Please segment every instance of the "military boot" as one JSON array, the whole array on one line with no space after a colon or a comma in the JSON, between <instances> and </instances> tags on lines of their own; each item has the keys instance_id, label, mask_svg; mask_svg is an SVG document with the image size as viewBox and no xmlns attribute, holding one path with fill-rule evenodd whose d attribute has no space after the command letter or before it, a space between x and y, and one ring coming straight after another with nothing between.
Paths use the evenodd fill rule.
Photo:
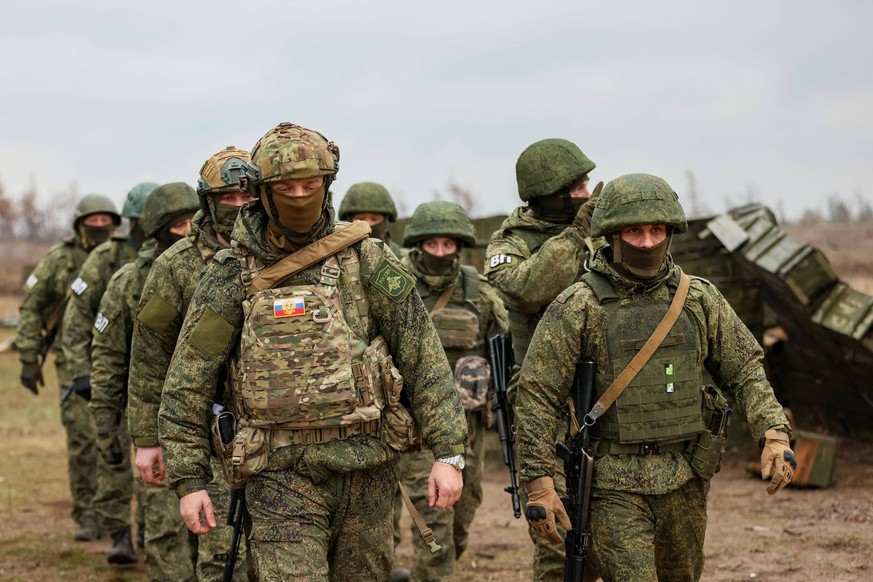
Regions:
<instances>
[{"instance_id":1,"label":"military boot","mask_svg":"<svg viewBox=\"0 0 873 582\"><path fill-rule=\"evenodd\" d=\"M107 561L111 564L130 564L135 563L137 559L131 543L131 533L129 529L125 529L112 534L112 546L107 557Z\"/></svg>"},{"instance_id":2,"label":"military boot","mask_svg":"<svg viewBox=\"0 0 873 582\"><path fill-rule=\"evenodd\" d=\"M74 541L91 541L102 537L102 533L99 527L96 516L93 511L88 510L88 511L83 512L79 521L79 528L74 534Z\"/></svg>"}]
</instances>

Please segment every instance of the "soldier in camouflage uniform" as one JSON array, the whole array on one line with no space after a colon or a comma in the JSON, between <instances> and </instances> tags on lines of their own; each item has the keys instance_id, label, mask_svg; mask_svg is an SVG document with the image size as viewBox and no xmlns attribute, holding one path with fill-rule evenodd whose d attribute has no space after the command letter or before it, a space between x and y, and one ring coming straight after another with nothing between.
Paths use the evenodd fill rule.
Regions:
<instances>
[{"instance_id":1,"label":"soldier in camouflage uniform","mask_svg":"<svg viewBox=\"0 0 873 582\"><path fill-rule=\"evenodd\" d=\"M90 393L91 357L91 340L100 300L112 275L123 265L136 259L137 252L144 239L139 219L145 200L158 184L146 182L135 185L127 195L122 211L122 217L128 218L129 232L128 236L113 236L94 250L82 266L76 278L69 287L72 291L63 322L61 343L75 390L80 394ZM95 531L102 533L120 528L122 523L128 523L131 492L131 479L128 461L116 466L109 466L97 454L95 464L79 467L94 477L96 467L97 490L91 506L98 520L92 521ZM137 518L142 532L141 509L138 509ZM142 536L137 539L142 548Z\"/></svg>"},{"instance_id":2,"label":"soldier in camouflage uniform","mask_svg":"<svg viewBox=\"0 0 873 582\"><path fill-rule=\"evenodd\" d=\"M552 302L538 325L520 375L516 407L520 475L529 496L526 517L539 534L560 543L561 535L555 528L556 515L566 528L570 523L554 488L554 443L566 412L575 365L582 358L596 362L595 396L606 409L593 408L591 434L595 460L591 511L592 559L603 580L698 580L702 574L708 481L717 469L723 445L716 446L704 416L710 408L708 395L719 391L704 385L704 369L748 421L754 439L764 447L761 459L762 475L772 479L766 491L772 495L790 481L795 463L789 444L789 425L763 372L761 347L712 283L683 273L673 262L669 252L671 235L687 230L686 218L675 193L664 180L647 174L629 174L611 181L603 190L592 217L592 235L605 237L609 244L597 250L589 272ZM687 298L665 339L610 407L605 392L655 330L675 296L687 291Z\"/></svg>"},{"instance_id":3,"label":"soldier in camouflage uniform","mask_svg":"<svg viewBox=\"0 0 873 582\"><path fill-rule=\"evenodd\" d=\"M535 328L547 307L562 291L575 282L585 271L585 263L597 242L590 238L590 217L601 183L590 196L588 188L588 175L596 166L574 143L561 139L546 139L534 143L523 151L515 165L519 196L528 205L516 208L492 236L486 251L485 274L490 282L501 294L508 310L515 362L515 373L508 392L510 401L514 400L517 376ZM533 579L537 581L563 580L564 546L544 540L530 529L529 533L535 547ZM522 503L526 500L521 491Z\"/></svg>"},{"instance_id":4,"label":"soldier in camouflage uniform","mask_svg":"<svg viewBox=\"0 0 873 582\"><path fill-rule=\"evenodd\" d=\"M475 231L471 221L460 206L452 202L436 201L418 205L406 227L402 245L412 249L401 263L417 277L416 287L435 325L450 365L454 370L455 384L465 410L468 433L466 465L463 470L464 488L461 498L452 509L429 508L427 501L427 477L434 458L430 450L402 457L398 472L413 502L443 549L434 555L418 535L413 535L415 556L411 579L419 581L452 579L454 563L466 549L470 526L482 499L482 474L484 467L484 435L490 412L490 367L487 360L487 338L508 330L506 310L496 292L473 267L459 265L461 247L476 245Z\"/></svg>"},{"instance_id":5,"label":"soldier in camouflage uniform","mask_svg":"<svg viewBox=\"0 0 873 582\"><path fill-rule=\"evenodd\" d=\"M461 494L462 478L459 468L467 435L463 412L439 338L414 287L414 279L380 243L368 239L369 227L360 221L343 227L335 226L328 188L337 171L339 149L317 132L283 122L260 139L251 154L258 173L248 177L248 185L260 201L242 208L233 231L234 250L220 251L209 266L192 299L167 376L159 417L160 437L170 487L179 495L182 516L191 531L200 535L214 529L216 520L206 486L211 479L209 422L216 384L226 368L232 385L228 406L237 419L233 440L212 439L233 487L245 482L245 499L250 518L249 538L256 577L262 580L385 580L393 564L391 511L397 455L422 443L436 455L429 483L429 502L440 508L451 507Z\"/></svg>"},{"instance_id":6,"label":"soldier in camouflage uniform","mask_svg":"<svg viewBox=\"0 0 873 582\"><path fill-rule=\"evenodd\" d=\"M156 258L143 288L139 314L134 324L129 386L128 419L131 437L136 448L136 466L143 481L151 486L146 488L146 567L150 580L221 580L225 562L213 556L227 552L231 545L232 529L221 519L216 529L208 534L196 536L188 531L179 513L179 502L174 492L164 486L164 461L158 438L158 414L164 381L184 317L197 284L217 252L230 246L231 232L241 205L253 199L239 187L239 176L250 158L248 152L229 146L207 160L201 169L198 190L200 206L187 237ZM220 517L227 515L230 498L230 491L217 458L212 458L213 479L206 485L216 513ZM247 567L243 558L236 565L236 579L245 579ZM221 402L221 396L216 395L215 402Z\"/></svg>"},{"instance_id":7,"label":"soldier in camouflage uniform","mask_svg":"<svg viewBox=\"0 0 873 582\"><path fill-rule=\"evenodd\" d=\"M198 208L198 201L194 190L185 183L171 183L157 187L149 196L144 205L140 221L146 241L140 248L136 261L124 265L113 275L101 299L98 313L94 323L94 337L92 343L92 398L90 406L96 422L98 450L103 460L111 467L125 467L128 471L128 489L130 489L129 456L130 447L125 410L128 398L127 390L132 332L138 304L146 277L156 257L175 242L187 235L191 222L191 218ZM129 513L110 522L106 531L112 536L113 544L108 555L108 562L115 564L135 563L136 557L132 549ZM147 498L142 495L146 514L150 509Z\"/></svg>"},{"instance_id":8,"label":"soldier in camouflage uniform","mask_svg":"<svg viewBox=\"0 0 873 582\"><path fill-rule=\"evenodd\" d=\"M389 224L397 220L397 210L391 195L383 185L373 182L359 182L351 186L340 203L338 214L339 219L345 221L363 220L371 226L371 237L381 240L387 245L396 256L400 258L400 249L397 244L390 239Z\"/></svg>"},{"instance_id":9,"label":"soldier in camouflage uniform","mask_svg":"<svg viewBox=\"0 0 873 582\"><path fill-rule=\"evenodd\" d=\"M58 383L63 389L70 385L71 379L59 340L46 344L59 335L64 311L70 294L69 287L90 252L99 244L108 238L121 219L113 202L105 196L90 193L77 203L73 219L74 235L52 247L26 280L27 293L21 307L16 340L22 365L21 383L36 394L39 385L43 383L41 370L49 347L54 351ZM73 537L80 542L95 539L100 535L91 506L97 487L94 470L96 461L95 436L93 421L87 407L89 392L70 394L61 405L61 419L67 435L68 470L73 503L72 516L79 526Z\"/></svg>"}]
</instances>

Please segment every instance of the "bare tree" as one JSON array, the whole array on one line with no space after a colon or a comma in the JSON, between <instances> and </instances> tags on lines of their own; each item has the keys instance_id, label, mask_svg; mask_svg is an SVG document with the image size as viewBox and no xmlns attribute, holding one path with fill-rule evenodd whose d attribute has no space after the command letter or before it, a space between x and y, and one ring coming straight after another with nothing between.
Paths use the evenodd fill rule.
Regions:
<instances>
[{"instance_id":1,"label":"bare tree","mask_svg":"<svg viewBox=\"0 0 873 582\"><path fill-rule=\"evenodd\" d=\"M827 199L828 215L828 221L836 223L843 223L851 221L851 211L848 205L836 191Z\"/></svg>"},{"instance_id":2,"label":"bare tree","mask_svg":"<svg viewBox=\"0 0 873 582\"><path fill-rule=\"evenodd\" d=\"M0 238L9 238L14 236L14 227L16 214L13 202L7 195L4 186L0 182Z\"/></svg>"},{"instance_id":3,"label":"bare tree","mask_svg":"<svg viewBox=\"0 0 873 582\"><path fill-rule=\"evenodd\" d=\"M873 220L873 207L870 202L870 201L865 198L861 189L857 187L855 194L857 210L856 219L858 221L866 221Z\"/></svg>"},{"instance_id":4,"label":"bare tree","mask_svg":"<svg viewBox=\"0 0 873 582\"><path fill-rule=\"evenodd\" d=\"M475 200L472 192L469 188L461 186L453 180L449 180L448 189L449 195L452 200L464 209L468 216L472 215L475 204Z\"/></svg>"}]
</instances>

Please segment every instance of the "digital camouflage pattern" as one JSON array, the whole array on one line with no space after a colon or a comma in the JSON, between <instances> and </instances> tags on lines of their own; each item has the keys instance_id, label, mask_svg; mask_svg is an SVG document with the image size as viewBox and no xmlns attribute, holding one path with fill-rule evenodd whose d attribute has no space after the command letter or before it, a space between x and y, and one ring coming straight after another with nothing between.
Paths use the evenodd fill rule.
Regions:
<instances>
[{"instance_id":1,"label":"digital camouflage pattern","mask_svg":"<svg viewBox=\"0 0 873 582\"><path fill-rule=\"evenodd\" d=\"M128 419L133 444L138 447L158 446L158 415L165 376L170 363L185 313L198 282L216 253L223 248L202 211L195 215L188 235L155 258L143 288L133 334L129 384ZM189 532L180 515L177 495L168 488L145 485L146 569L151 579L184 580L195 574L199 580L219 580L225 564L213 556L229 551L233 531L225 522L230 500L230 490L222 474L218 460L212 458L213 478L207 486L218 521L218 527L208 534L197 536ZM241 549L233 579L245 580L248 566L246 552Z\"/></svg>"},{"instance_id":2,"label":"digital camouflage pattern","mask_svg":"<svg viewBox=\"0 0 873 582\"><path fill-rule=\"evenodd\" d=\"M156 236L160 231L171 227L174 220L186 215L190 218L200 207L199 200L194 189L184 182L174 182L161 185L150 194L144 205L140 223L146 237Z\"/></svg>"},{"instance_id":3,"label":"digital camouflage pattern","mask_svg":"<svg viewBox=\"0 0 873 582\"><path fill-rule=\"evenodd\" d=\"M463 244L471 247L476 245L476 233L471 221L461 206L455 203L446 201L434 201L421 204L414 211L405 228L403 239L403 245L409 247L425 239L436 236L446 236L458 240Z\"/></svg>"},{"instance_id":4,"label":"digital camouflage pattern","mask_svg":"<svg viewBox=\"0 0 873 582\"><path fill-rule=\"evenodd\" d=\"M402 456L397 473L406 487L414 504L443 549L437 554L432 554L421 538L416 527L412 526L412 537L415 554L411 579L419 581L452 579L455 560L466 550L470 527L482 499L482 473L484 469L484 435L489 416L486 406L465 412L468 432L466 463L463 472L464 486L461 497L451 509L429 508L427 496L428 479L435 455L429 450ZM459 360L468 356L487 357L487 339L508 329L506 310L496 292L474 268L462 267L445 276L426 275L416 268L412 256L402 259L402 264L416 276L416 289L430 313L446 288L453 287L451 298L443 309L431 314L438 332L443 339L442 344L451 367L455 369ZM472 322L472 342L445 340L446 336L463 341L463 336L452 335L450 330L441 329L439 314L450 311L462 313L470 317ZM450 320L456 322L462 318L456 317ZM414 248L413 253L423 252ZM397 528L399 519L394 519Z\"/></svg>"},{"instance_id":5,"label":"digital camouflage pattern","mask_svg":"<svg viewBox=\"0 0 873 582\"><path fill-rule=\"evenodd\" d=\"M73 212L73 225L76 229L80 220L92 214L107 214L111 216L115 225L118 226L122 220L113 201L105 195L99 194L89 194L80 199Z\"/></svg>"},{"instance_id":6,"label":"digital camouflage pattern","mask_svg":"<svg viewBox=\"0 0 873 582\"><path fill-rule=\"evenodd\" d=\"M359 182L350 187L341 201L338 212L339 220L350 221L354 215L362 213L376 213L385 215L388 222L394 222L397 218L397 209L388 191L383 185L373 182Z\"/></svg>"},{"instance_id":7,"label":"digital camouflage pattern","mask_svg":"<svg viewBox=\"0 0 873 582\"><path fill-rule=\"evenodd\" d=\"M586 282L579 282L563 292L547 310L538 327L521 371L515 407L520 478L524 482L556 474L554 445L566 417L566 404L576 363L581 358L592 358L599 370L609 370L605 336L607 313ZM762 442L764 431L770 427L788 431L785 417L764 374L761 348L715 287L704 280L693 277L685 308L697 326L702 362L716 384L731 398L747 420L756 442ZM674 451L647 455L603 454L595 460L593 485L597 490L628 493L645 497L650 504L653 497L668 494L697 479L683 453ZM597 251L591 269L610 278L620 301L630 303L640 299L670 302L678 275L668 254L668 269L665 277L645 285L619 275L609 264L609 246ZM591 522L609 519L611 528L625 529L636 528L636 523L617 524L615 518L596 515L596 504ZM605 578L611 579L611 572L601 571ZM705 503L696 512L705 514ZM690 520L696 514L687 511Z\"/></svg>"},{"instance_id":8,"label":"digital camouflage pattern","mask_svg":"<svg viewBox=\"0 0 873 582\"><path fill-rule=\"evenodd\" d=\"M665 180L652 175L644 174L627 174L619 177L607 183L598 200L591 218L593 236L604 236L611 233L615 233L628 226L646 224L665 224L672 227L677 234L687 231L687 221L677 195Z\"/></svg>"},{"instance_id":9,"label":"digital camouflage pattern","mask_svg":"<svg viewBox=\"0 0 873 582\"><path fill-rule=\"evenodd\" d=\"M19 322L16 337L21 364L35 364L44 341L42 331L53 311L63 302L71 284L89 253L83 248L80 235L76 234L68 239L51 247L27 278L26 293L19 310ZM97 486L94 469L97 456L94 425L85 400L77 394L72 394L61 407L61 419L66 431L67 445L68 469L73 506L72 517L81 527L84 513L89 512ZM55 358L58 382L62 391L72 380L60 343L57 339L52 348ZM61 337L64 329L60 329L57 338Z\"/></svg>"},{"instance_id":10,"label":"digital camouflage pattern","mask_svg":"<svg viewBox=\"0 0 873 582\"><path fill-rule=\"evenodd\" d=\"M391 498L396 454L376 437L364 435L317 445L291 445L274 450L265 469L248 480L247 501L252 518L252 554L257 572L261 577L284 567L305 567L308 579L324 579L323 566L329 562L337 572L368 571L379 572L366 579L386 579L391 566ZM160 437L167 466L168 483L180 497L205 488L213 473L210 464L210 416L215 387L227 360L233 356L239 344L245 295L239 261L233 251L220 251L209 266L192 299L165 383L160 414ZM441 457L463 453L466 430L461 405L454 390L451 373L427 313L416 292L404 291L403 278L410 276L378 242L368 239L353 245L360 259L360 275L369 304L371 342L380 333L404 378L404 392L425 444ZM287 255L273 252L264 240L268 219L259 204L243 206L232 237L263 265L271 265ZM302 271L294 280L311 285L320 282L322 261ZM329 529L338 527L366 551L365 565L343 536L327 538ZM306 537L314 544L264 544L271 541L292 541ZM344 303L357 300L341 288ZM303 510L299 509L306 498L315 500ZM400 282L395 289L387 284L397 278Z\"/></svg>"},{"instance_id":11,"label":"digital camouflage pattern","mask_svg":"<svg viewBox=\"0 0 873 582\"><path fill-rule=\"evenodd\" d=\"M69 286L72 292L63 320L61 343L69 368L70 377L75 378L91 375L91 359L90 350L94 321L98 311L100 300L112 275L123 265L135 260L138 251L129 237L113 236L110 240L100 245L92 251Z\"/></svg>"},{"instance_id":12,"label":"digital camouflage pattern","mask_svg":"<svg viewBox=\"0 0 873 582\"><path fill-rule=\"evenodd\" d=\"M584 226L553 223L536 218L530 208L518 207L503 223L500 229L493 234L487 248L484 271L490 283L500 292L508 312L513 345L515 368L508 392L509 401L514 404L517 375L537 325L550 303L585 272L588 255L586 240L589 234ZM529 534L534 545L534 581L563 580L564 560L564 545L548 542L529 527ZM564 479L561 468L554 484L560 496L564 493ZM520 492L522 504L526 509L526 494L523 487Z\"/></svg>"},{"instance_id":13,"label":"digital camouflage pattern","mask_svg":"<svg viewBox=\"0 0 873 582\"><path fill-rule=\"evenodd\" d=\"M104 531L112 533L130 528L130 502L134 489L130 452L130 439L126 423L127 386L133 324L143 284L158 250L156 241L150 240L143 245L136 260L123 266L113 275L101 300L93 326L91 387L92 395L90 406L96 424L98 440L111 439L116 434L122 455L120 464L109 465L102 458L98 463L100 483L94 505Z\"/></svg>"},{"instance_id":14,"label":"digital camouflage pattern","mask_svg":"<svg viewBox=\"0 0 873 582\"><path fill-rule=\"evenodd\" d=\"M516 173L519 195L522 201L529 201L535 198L549 196L567 190L597 166L573 143L565 139L551 138L536 142L527 147L519 157L516 164Z\"/></svg>"}]
</instances>

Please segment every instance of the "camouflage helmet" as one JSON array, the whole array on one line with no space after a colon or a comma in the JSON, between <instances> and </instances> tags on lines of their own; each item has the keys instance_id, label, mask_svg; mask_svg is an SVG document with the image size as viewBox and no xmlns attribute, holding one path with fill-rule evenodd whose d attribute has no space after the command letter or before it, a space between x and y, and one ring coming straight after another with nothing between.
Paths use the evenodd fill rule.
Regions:
<instances>
[{"instance_id":1,"label":"camouflage helmet","mask_svg":"<svg viewBox=\"0 0 873 582\"><path fill-rule=\"evenodd\" d=\"M396 207L387 189L380 184L373 182L358 182L349 188L340 204L338 214L340 220L348 220L357 213L377 213L385 215L389 222L394 222L397 217Z\"/></svg>"},{"instance_id":2,"label":"camouflage helmet","mask_svg":"<svg viewBox=\"0 0 873 582\"><path fill-rule=\"evenodd\" d=\"M516 163L516 175L519 195L522 201L528 201L535 198L548 196L559 193L570 188L597 166L573 143L565 139L550 138L533 143L522 152Z\"/></svg>"},{"instance_id":3,"label":"camouflage helmet","mask_svg":"<svg viewBox=\"0 0 873 582\"><path fill-rule=\"evenodd\" d=\"M687 230L686 217L676 194L666 181L653 175L637 173L620 176L606 184L597 201L591 220L592 236L603 236L617 232L626 227L647 224L665 224L672 227L674 232L681 233Z\"/></svg>"},{"instance_id":4,"label":"camouflage helmet","mask_svg":"<svg viewBox=\"0 0 873 582\"><path fill-rule=\"evenodd\" d=\"M468 246L476 246L476 234L472 222L462 207L455 203L446 201L433 201L420 204L415 210L406 225L403 237L403 246L410 247L420 241L431 237L444 236L455 239Z\"/></svg>"},{"instance_id":5,"label":"camouflage helmet","mask_svg":"<svg viewBox=\"0 0 873 582\"><path fill-rule=\"evenodd\" d=\"M121 215L125 218L139 218L142 213L144 204L149 195L159 184L152 182L144 182L136 185L129 191L123 206Z\"/></svg>"},{"instance_id":6,"label":"camouflage helmet","mask_svg":"<svg viewBox=\"0 0 873 582\"><path fill-rule=\"evenodd\" d=\"M254 172L247 172L247 183L255 186L273 181L310 178L317 176L326 176L325 183L327 190L333 178L338 172L339 150L336 145L317 132L291 123L283 122L265 134L256 144L252 150L251 160L254 167ZM258 188L250 189L253 196L259 195Z\"/></svg>"},{"instance_id":7,"label":"camouflage helmet","mask_svg":"<svg viewBox=\"0 0 873 582\"><path fill-rule=\"evenodd\" d=\"M168 226L174 218L187 214L194 214L199 208L199 199L194 189L186 183L176 182L162 185L156 188L149 196L145 202L140 220L144 233L147 238L153 237L162 229Z\"/></svg>"},{"instance_id":8,"label":"camouflage helmet","mask_svg":"<svg viewBox=\"0 0 873 582\"><path fill-rule=\"evenodd\" d=\"M232 146L228 146L205 161L199 172L200 177L197 186L197 194L203 195L237 191L241 189L240 180L250 163L251 158L248 152Z\"/></svg>"},{"instance_id":9,"label":"camouflage helmet","mask_svg":"<svg viewBox=\"0 0 873 582\"><path fill-rule=\"evenodd\" d=\"M73 214L73 228L76 229L80 220L92 214L107 214L111 216L113 221L116 226L120 224L121 218L114 203L109 197L99 194L89 194L82 197L76 205Z\"/></svg>"}]
</instances>

